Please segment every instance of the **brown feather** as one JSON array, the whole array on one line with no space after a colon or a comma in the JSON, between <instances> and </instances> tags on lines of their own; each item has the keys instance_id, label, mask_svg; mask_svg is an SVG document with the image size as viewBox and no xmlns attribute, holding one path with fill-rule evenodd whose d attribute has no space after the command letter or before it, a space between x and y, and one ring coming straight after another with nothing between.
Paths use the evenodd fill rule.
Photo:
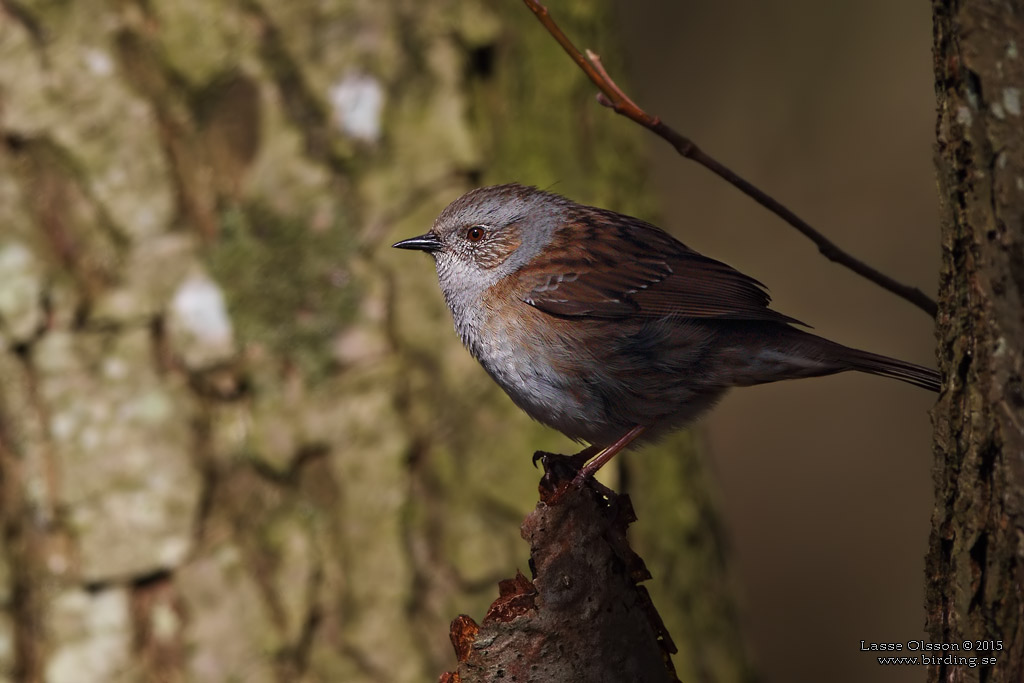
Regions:
<instances>
[{"instance_id":1,"label":"brown feather","mask_svg":"<svg viewBox=\"0 0 1024 683\"><path fill-rule=\"evenodd\" d=\"M667 316L745 320L764 320L802 324L798 321L768 308L770 297L762 284L727 265L699 254L656 226L615 212L586 207L587 215L572 215L565 225L555 233L549 248L516 275L525 302L549 314L566 317L621 318L658 318Z\"/></svg>"}]
</instances>

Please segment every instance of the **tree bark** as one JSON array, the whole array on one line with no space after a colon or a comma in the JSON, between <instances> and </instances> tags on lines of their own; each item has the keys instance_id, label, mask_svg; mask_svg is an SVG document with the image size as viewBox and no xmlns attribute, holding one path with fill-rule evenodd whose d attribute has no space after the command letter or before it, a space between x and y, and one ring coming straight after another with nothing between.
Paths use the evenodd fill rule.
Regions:
<instances>
[{"instance_id":1,"label":"tree bark","mask_svg":"<svg viewBox=\"0 0 1024 683\"><path fill-rule=\"evenodd\" d=\"M943 215L941 305L938 330L940 363L947 381L934 414L936 434L936 505L927 564L927 628L933 642L963 649L924 654L936 656L927 678L931 681L1019 681L1024 675L1024 357L1024 127L1021 99L1024 83L1024 5L1018 0L937 0L933 3L935 72L938 103L938 173ZM982 658L995 658L995 664L980 664Z\"/></svg>"},{"instance_id":2,"label":"tree bark","mask_svg":"<svg viewBox=\"0 0 1024 683\"><path fill-rule=\"evenodd\" d=\"M459 661L458 670L442 675L440 683L487 683L510 680L532 683L563 681L661 683L678 683L670 656L677 651L647 591L639 583L652 578L646 567L627 542L627 527L636 519L628 496L616 494L593 482L578 490L569 484L576 470L559 473L545 457L545 477L541 485L541 502L522 524L522 536L531 545L530 580L521 574L502 583L500 597L492 604L480 626L464 614L452 623L451 636Z\"/></svg>"},{"instance_id":3,"label":"tree bark","mask_svg":"<svg viewBox=\"0 0 1024 683\"><path fill-rule=\"evenodd\" d=\"M444 205L475 184L512 180L552 186L580 200L646 213L640 134L593 103L591 91L525 8L515 3L456 0L345 3L194 0L42 3L0 0L0 583L0 681L423 681L453 664L446 624L459 612L483 613L498 580L527 559L516 528L537 494L529 452L572 448L563 438L523 417L458 344L428 261L387 249L393 241L423 232ZM678 639L681 676L695 666L727 673L744 660L729 598L700 591L700 575L722 576L721 549L709 530L706 493L698 491L699 518L672 527L689 541L686 567L655 578L675 600L663 612L667 622L726 612L727 617ZM588 43L605 45L606 3L570 0L552 5ZM661 459L700 467L684 436ZM696 477L651 500L677 507ZM729 660L707 662L705 653L724 653Z\"/></svg>"}]
</instances>

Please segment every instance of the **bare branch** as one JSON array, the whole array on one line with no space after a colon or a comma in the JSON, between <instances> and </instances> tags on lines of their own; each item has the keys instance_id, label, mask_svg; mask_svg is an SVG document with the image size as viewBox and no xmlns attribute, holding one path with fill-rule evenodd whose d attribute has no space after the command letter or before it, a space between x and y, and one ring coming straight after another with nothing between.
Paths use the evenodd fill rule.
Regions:
<instances>
[{"instance_id":1,"label":"bare branch","mask_svg":"<svg viewBox=\"0 0 1024 683\"><path fill-rule=\"evenodd\" d=\"M658 118L647 113L628 98L605 70L598 55L587 49L586 57L578 50L551 17L546 7L535 0L523 0L549 32L600 91L598 102L651 131L672 145L680 155L698 163L733 185L761 205L781 218L813 242L821 254L830 260L841 265L920 308L934 318L938 310L936 302L919 289L899 282L846 252L781 203L704 152L691 140L665 124Z\"/></svg>"}]
</instances>

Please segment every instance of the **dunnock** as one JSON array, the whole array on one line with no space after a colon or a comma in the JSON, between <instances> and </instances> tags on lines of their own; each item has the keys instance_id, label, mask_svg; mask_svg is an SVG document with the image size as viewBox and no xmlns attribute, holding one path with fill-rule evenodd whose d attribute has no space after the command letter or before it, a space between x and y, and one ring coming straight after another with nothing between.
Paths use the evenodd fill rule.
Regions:
<instances>
[{"instance_id":1,"label":"dunnock","mask_svg":"<svg viewBox=\"0 0 1024 683\"><path fill-rule=\"evenodd\" d=\"M429 233L396 243L393 247L426 251L434 257L440 285L463 343L497 383L526 414L574 439L592 444L585 454L595 456L576 477L579 482L636 439L650 439L687 424L712 406L729 388L854 370L891 377L937 392L940 382L937 372L914 364L846 347L792 327L800 322L767 308L770 300L762 284L727 265L697 253L654 225L616 212L583 205L532 187L509 184L473 190L453 202L439 215Z\"/></svg>"}]
</instances>

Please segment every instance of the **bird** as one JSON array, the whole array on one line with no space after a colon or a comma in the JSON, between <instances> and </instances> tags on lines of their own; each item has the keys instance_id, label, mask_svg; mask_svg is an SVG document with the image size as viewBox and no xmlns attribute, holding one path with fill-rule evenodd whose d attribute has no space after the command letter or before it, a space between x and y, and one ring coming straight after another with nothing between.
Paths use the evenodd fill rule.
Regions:
<instances>
[{"instance_id":1,"label":"bird","mask_svg":"<svg viewBox=\"0 0 1024 683\"><path fill-rule=\"evenodd\" d=\"M710 409L730 388L856 371L897 379L931 391L941 388L937 371L897 359L848 347L800 329L804 323L771 309L766 286L726 264L698 253L655 225L615 211L580 204L560 195L517 183L476 188L448 204L425 234L400 241L392 247L425 252L433 256L440 288L463 344L514 403L532 418L579 442L589 444L574 483L580 484L621 451L682 428Z\"/></svg>"}]
</instances>

